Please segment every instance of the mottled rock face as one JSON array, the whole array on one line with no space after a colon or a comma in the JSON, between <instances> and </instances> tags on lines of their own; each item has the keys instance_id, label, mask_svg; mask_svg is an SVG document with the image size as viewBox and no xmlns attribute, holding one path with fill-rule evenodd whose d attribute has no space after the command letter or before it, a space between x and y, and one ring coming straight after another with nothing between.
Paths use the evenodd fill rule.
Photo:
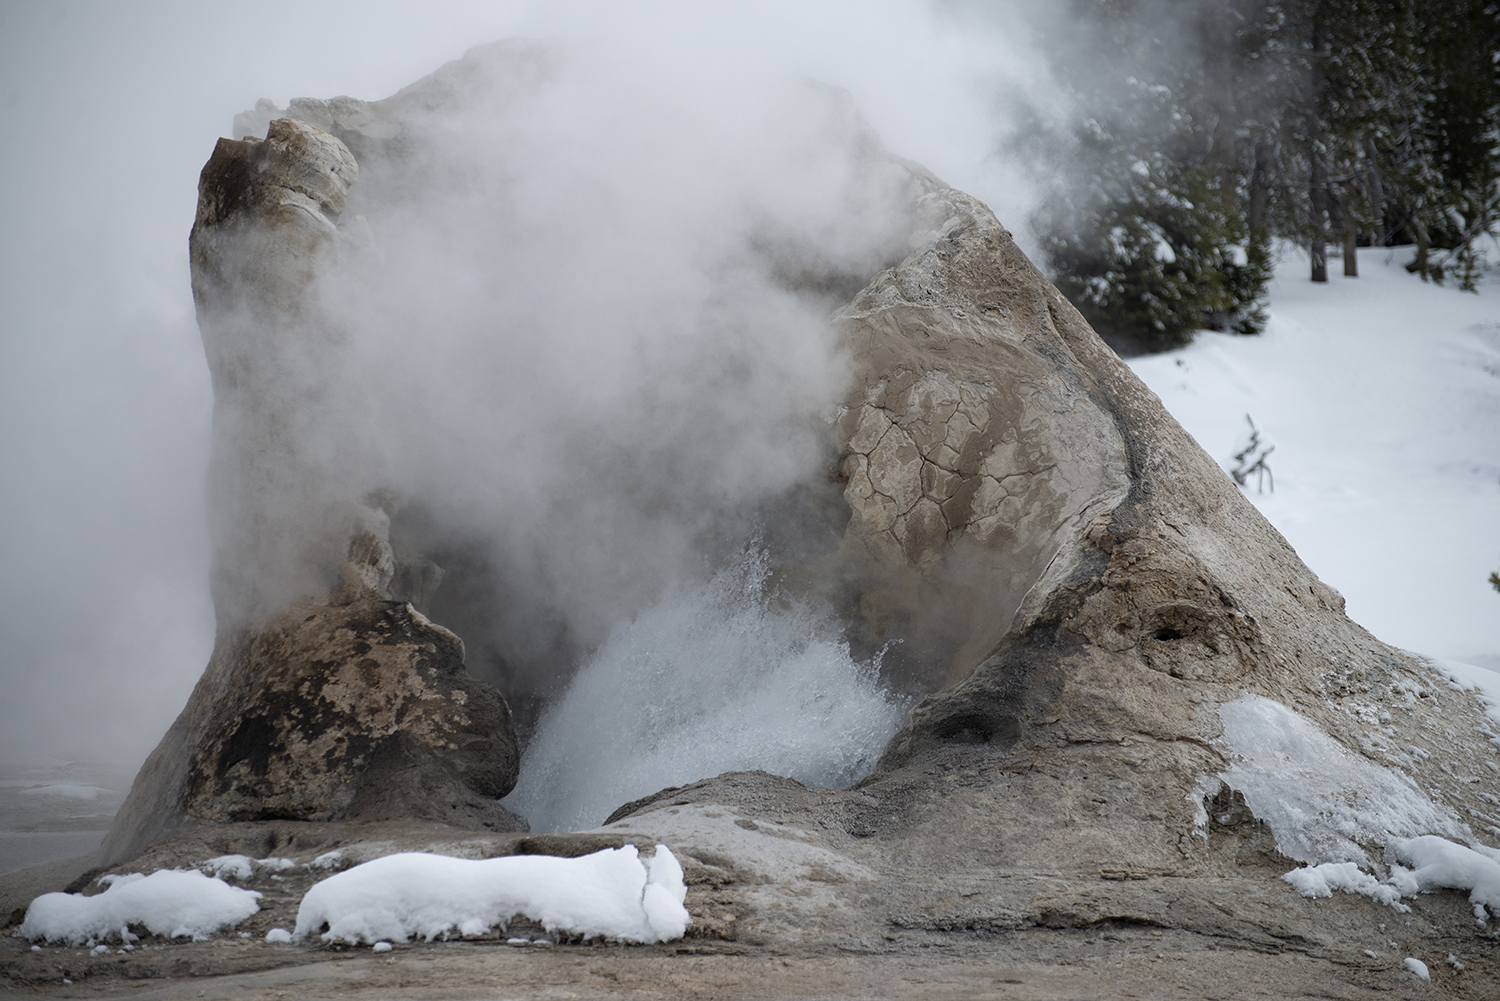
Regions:
<instances>
[{"instance_id":1,"label":"mottled rock face","mask_svg":"<svg viewBox=\"0 0 1500 1001\"><path fill-rule=\"evenodd\" d=\"M430 622L405 602L360 601L346 606L296 606L268 624L224 637L204 679L220 692L203 720L189 760L183 808L192 819L207 821L420 817L513 829L516 821L493 801L509 792L515 781L518 755L505 702L491 689L474 681L464 669L462 643L450 632ZM474 794L445 804L424 796L401 797L435 778Z\"/></svg>"},{"instance_id":2,"label":"mottled rock face","mask_svg":"<svg viewBox=\"0 0 1500 1001\"><path fill-rule=\"evenodd\" d=\"M997 251L1014 246L1009 235L980 203L917 173L917 205L943 229L931 246L874 279L837 317L840 336L856 361L856 380L837 427L844 452L845 497L853 512L844 543L846 551L860 549L884 572L869 570L860 601L867 623L879 639L943 637L922 645L943 663L930 665L931 681L958 681L1003 636L1020 601L1067 538L1096 513L1119 503L1129 488L1126 448L1111 420L1026 328L1037 296L989 279L976 295L961 280L989 268ZM910 591L926 592L921 602L940 611L914 609Z\"/></svg>"},{"instance_id":3,"label":"mottled rock face","mask_svg":"<svg viewBox=\"0 0 1500 1001\"><path fill-rule=\"evenodd\" d=\"M416 553L400 560L390 540L390 513L398 504L373 477L372 444L362 430L358 400L329 391L327 373L344 364L349 332L319 305L318 280L337 262L346 236L338 221L360 170L346 146L335 137L297 121L270 121L265 139L221 140L200 176L200 201L189 244L195 302L215 392L214 445L207 492L214 543L213 590L219 628L214 656L181 715L143 768L101 851L105 861L128 857L157 838L195 822L425 818L473 828L524 831L526 823L497 804L516 782L519 752L514 724L504 698L465 671L463 643L407 603L426 599L441 578L442 570Z\"/></svg>"}]
</instances>

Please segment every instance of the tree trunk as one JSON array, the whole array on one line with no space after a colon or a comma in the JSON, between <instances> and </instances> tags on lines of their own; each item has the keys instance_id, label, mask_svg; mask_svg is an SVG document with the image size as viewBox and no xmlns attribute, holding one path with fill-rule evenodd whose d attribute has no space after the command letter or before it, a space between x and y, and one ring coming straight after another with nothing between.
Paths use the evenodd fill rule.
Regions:
<instances>
[{"instance_id":1,"label":"tree trunk","mask_svg":"<svg viewBox=\"0 0 1500 1001\"><path fill-rule=\"evenodd\" d=\"M1308 101L1305 112L1308 131L1309 182L1309 246L1311 262L1311 280L1316 283L1327 282L1326 254L1327 228L1330 207L1325 149L1325 122L1322 115L1327 84L1325 66L1320 57L1326 56L1326 42L1323 29L1321 4L1315 10L1311 39L1311 51L1314 62L1308 82L1309 86Z\"/></svg>"},{"instance_id":2,"label":"tree trunk","mask_svg":"<svg viewBox=\"0 0 1500 1001\"><path fill-rule=\"evenodd\" d=\"M1346 217L1344 226L1343 271L1345 277L1358 277L1357 244L1357 234L1351 217Z\"/></svg>"},{"instance_id":3,"label":"tree trunk","mask_svg":"<svg viewBox=\"0 0 1500 1001\"><path fill-rule=\"evenodd\" d=\"M1269 180L1273 147L1268 140L1261 140L1256 143L1254 150L1254 161L1249 186L1249 194L1247 216L1247 228L1252 239L1266 227L1266 215L1269 191Z\"/></svg>"},{"instance_id":4,"label":"tree trunk","mask_svg":"<svg viewBox=\"0 0 1500 1001\"><path fill-rule=\"evenodd\" d=\"M1326 242L1321 238L1316 238L1309 242L1309 249L1311 261L1311 281L1318 283L1327 283Z\"/></svg>"},{"instance_id":5,"label":"tree trunk","mask_svg":"<svg viewBox=\"0 0 1500 1001\"><path fill-rule=\"evenodd\" d=\"M1309 193L1310 213L1309 226L1310 232L1309 245L1311 260L1311 281L1316 282L1327 282L1326 260L1327 226L1329 207L1326 167L1322 153L1315 145L1310 157L1310 172Z\"/></svg>"},{"instance_id":6,"label":"tree trunk","mask_svg":"<svg viewBox=\"0 0 1500 1001\"><path fill-rule=\"evenodd\" d=\"M1227 11L1217 11L1207 8L1201 27L1205 48L1210 60L1214 110L1216 117L1212 140L1214 160L1217 166L1221 192L1229 199L1237 198L1238 186L1237 111L1235 101L1235 86L1237 55L1234 36Z\"/></svg>"}]
</instances>

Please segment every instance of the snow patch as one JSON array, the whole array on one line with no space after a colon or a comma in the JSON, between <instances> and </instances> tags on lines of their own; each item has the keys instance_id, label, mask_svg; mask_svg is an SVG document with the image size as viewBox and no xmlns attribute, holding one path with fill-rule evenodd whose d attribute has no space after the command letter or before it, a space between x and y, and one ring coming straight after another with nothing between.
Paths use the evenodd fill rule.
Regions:
<instances>
[{"instance_id":1,"label":"snow patch","mask_svg":"<svg viewBox=\"0 0 1500 1001\"><path fill-rule=\"evenodd\" d=\"M1487 920L1486 907L1490 914L1500 915L1500 863L1492 855L1459 845L1440 837L1428 835L1394 842L1390 846L1397 858L1415 867L1409 870L1393 865L1391 880L1406 895L1443 888L1470 891L1469 900L1476 918L1482 923Z\"/></svg>"},{"instance_id":2,"label":"snow patch","mask_svg":"<svg viewBox=\"0 0 1500 1001\"><path fill-rule=\"evenodd\" d=\"M1404 960L1404 964L1407 969L1423 981L1430 981L1430 974L1428 968L1425 963L1413 957L1408 957Z\"/></svg>"},{"instance_id":3,"label":"snow patch","mask_svg":"<svg viewBox=\"0 0 1500 1001\"><path fill-rule=\"evenodd\" d=\"M370 943L484 934L520 915L541 923L548 930L583 937L645 943L681 938L691 918L683 905L686 893L681 866L665 845L658 845L655 856L642 861L633 845L576 858L521 856L474 860L422 853L402 853L372 860L327 878L307 890L299 908L294 937L301 940L327 926L320 936L326 942Z\"/></svg>"},{"instance_id":4,"label":"snow patch","mask_svg":"<svg viewBox=\"0 0 1500 1001\"><path fill-rule=\"evenodd\" d=\"M1399 899L1440 888L1467 891L1476 918L1482 923L1500 911L1500 851L1475 843L1468 848L1432 831L1470 841L1471 833L1449 810L1434 803L1408 777L1349 752L1304 716L1272 700L1257 696L1246 696L1219 707L1232 765L1217 777L1242 793L1254 816L1270 825L1280 852L1310 865L1286 873L1282 878L1306 897L1329 897L1334 890L1365 895L1403 912L1410 910ZM1383 881L1364 871L1371 861L1356 841L1384 844L1390 856L1405 864L1391 864L1390 876ZM1194 793L1205 788L1201 779Z\"/></svg>"},{"instance_id":5,"label":"snow patch","mask_svg":"<svg viewBox=\"0 0 1500 1001\"><path fill-rule=\"evenodd\" d=\"M1290 858L1314 865L1328 862L1371 861L1357 842L1385 844L1393 839L1435 833L1463 838L1468 832L1451 810L1434 803L1410 778L1349 751L1305 717L1270 698L1248 695L1219 706L1224 729L1222 742L1230 752L1231 765L1217 777L1242 794L1253 815L1270 826L1279 850Z\"/></svg>"},{"instance_id":6,"label":"snow patch","mask_svg":"<svg viewBox=\"0 0 1500 1001\"><path fill-rule=\"evenodd\" d=\"M207 874L221 879L230 878L242 881L251 879L254 863L249 857L241 854L231 854L211 858L198 864L198 868Z\"/></svg>"},{"instance_id":7,"label":"snow patch","mask_svg":"<svg viewBox=\"0 0 1500 1001\"><path fill-rule=\"evenodd\" d=\"M196 870L160 870L148 876L138 873L104 879L106 890L93 896L53 892L35 898L16 934L27 939L76 944L115 937L127 943L137 938L129 929L130 925L144 926L151 934L203 940L224 927L236 924L258 911L260 893L235 887Z\"/></svg>"},{"instance_id":8,"label":"snow patch","mask_svg":"<svg viewBox=\"0 0 1500 1001\"><path fill-rule=\"evenodd\" d=\"M1381 883L1374 875L1363 872L1355 862L1338 862L1300 868L1284 874L1282 878L1306 898L1331 898L1333 890L1366 895L1403 913L1409 912L1411 908L1400 902L1401 892L1396 887Z\"/></svg>"}]
</instances>

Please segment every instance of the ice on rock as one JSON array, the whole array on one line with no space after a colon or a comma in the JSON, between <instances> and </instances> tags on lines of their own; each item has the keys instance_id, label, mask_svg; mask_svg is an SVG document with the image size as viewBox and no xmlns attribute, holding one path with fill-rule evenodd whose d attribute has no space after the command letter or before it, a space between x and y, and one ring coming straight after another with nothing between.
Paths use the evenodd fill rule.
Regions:
<instances>
[{"instance_id":1,"label":"ice on rock","mask_svg":"<svg viewBox=\"0 0 1500 1001\"><path fill-rule=\"evenodd\" d=\"M147 876L139 873L111 878L104 892L91 896L53 892L35 898L16 934L28 939L81 944L90 940L117 937L128 943L136 937L128 930L131 925L143 926L152 934L201 940L258 912L260 893L235 887L195 870L160 870Z\"/></svg>"},{"instance_id":2,"label":"ice on rock","mask_svg":"<svg viewBox=\"0 0 1500 1001\"><path fill-rule=\"evenodd\" d=\"M1303 716L1267 698L1249 695L1219 707L1233 763L1217 778L1242 792L1253 814L1270 825L1281 853L1310 864L1282 876L1304 897L1329 897L1334 890L1362 894L1404 912L1410 910L1399 899L1435 889L1467 890L1477 920L1500 913L1500 851L1477 843L1468 848L1432 831L1469 840L1470 833L1451 812L1437 805L1407 777L1345 750ZM1383 881L1360 868L1370 860L1356 841L1383 844L1401 864L1392 864L1389 878ZM1201 782L1193 794L1203 793Z\"/></svg>"},{"instance_id":3,"label":"ice on rock","mask_svg":"<svg viewBox=\"0 0 1500 1001\"><path fill-rule=\"evenodd\" d=\"M307 891L300 905L294 937L303 939L327 925L323 941L375 942L483 934L520 915L541 923L548 931L642 943L680 939L691 919L683 904L686 893L681 867L665 845L657 845L655 857L642 861L633 845L576 858L521 856L474 860L422 853L403 853L372 860L327 878Z\"/></svg>"},{"instance_id":4,"label":"ice on rock","mask_svg":"<svg viewBox=\"0 0 1500 1001\"><path fill-rule=\"evenodd\" d=\"M1461 838L1468 833L1452 811L1433 802L1410 778L1346 749L1306 717L1271 699L1249 694L1219 707L1224 729L1222 741L1230 753L1231 765L1217 777L1242 794L1253 815L1270 826L1279 850L1290 858L1313 865L1329 862L1370 861L1358 842L1384 844L1396 839L1436 833Z\"/></svg>"}]
</instances>

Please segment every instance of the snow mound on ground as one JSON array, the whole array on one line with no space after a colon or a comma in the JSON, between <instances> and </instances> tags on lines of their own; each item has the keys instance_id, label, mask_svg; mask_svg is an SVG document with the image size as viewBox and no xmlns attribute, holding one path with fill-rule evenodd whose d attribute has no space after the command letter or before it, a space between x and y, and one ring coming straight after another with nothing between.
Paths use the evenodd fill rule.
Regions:
<instances>
[{"instance_id":1,"label":"snow mound on ground","mask_svg":"<svg viewBox=\"0 0 1500 1001\"><path fill-rule=\"evenodd\" d=\"M33 899L16 934L27 939L80 944L93 940L116 937L128 942L136 937L128 930L131 925L144 926L151 934L202 940L224 927L238 923L259 910L259 893L238 888L196 870L160 870L148 876L137 873L114 878L103 892L92 896L52 892Z\"/></svg>"},{"instance_id":2,"label":"snow mound on ground","mask_svg":"<svg viewBox=\"0 0 1500 1001\"><path fill-rule=\"evenodd\" d=\"M1416 838L1394 840L1388 847L1395 857L1417 867L1411 870L1400 864L1392 864L1389 878L1383 881L1361 870L1355 862L1327 863L1292 870L1281 877L1305 897L1330 897L1333 890L1366 895L1403 913L1409 912L1411 908L1399 902L1401 897L1439 889L1468 890L1475 917L1483 925L1491 914L1500 915L1500 863L1495 856L1500 854L1483 846L1468 848L1433 834Z\"/></svg>"},{"instance_id":3,"label":"snow mound on ground","mask_svg":"<svg viewBox=\"0 0 1500 1001\"><path fill-rule=\"evenodd\" d=\"M1289 857L1309 864L1370 860L1357 842L1385 844L1393 839L1435 833L1462 838L1468 833L1452 811L1433 802L1410 778L1346 749L1306 717L1271 699L1249 694L1219 707L1224 730L1221 740L1230 752L1231 764L1217 778L1241 793L1254 816L1270 826L1279 850Z\"/></svg>"},{"instance_id":4,"label":"snow mound on ground","mask_svg":"<svg viewBox=\"0 0 1500 1001\"><path fill-rule=\"evenodd\" d=\"M519 915L541 923L547 930L585 937L644 943L680 939L691 919L683 904L686 894L681 866L665 845L658 845L655 856L642 861L633 845L576 858L520 856L473 860L421 853L403 853L372 860L325 879L308 890L300 904L294 936L302 940L327 925L322 940L371 943L386 940L404 943L417 936L430 941L442 935L481 935Z\"/></svg>"},{"instance_id":5,"label":"snow mound on ground","mask_svg":"<svg viewBox=\"0 0 1500 1001\"><path fill-rule=\"evenodd\" d=\"M198 864L198 868L211 876L223 879L231 878L243 881L251 879L253 871L253 862L248 856L241 854L229 854L208 859Z\"/></svg>"},{"instance_id":6,"label":"snow mound on ground","mask_svg":"<svg viewBox=\"0 0 1500 1001\"><path fill-rule=\"evenodd\" d=\"M1409 870L1393 865L1391 881L1405 896L1441 888L1471 891L1469 898L1476 918L1483 922L1486 918L1486 906L1491 914L1500 915L1500 861L1440 837L1430 836L1394 841L1391 846L1397 857L1416 868Z\"/></svg>"},{"instance_id":7,"label":"snow mound on ground","mask_svg":"<svg viewBox=\"0 0 1500 1001\"><path fill-rule=\"evenodd\" d=\"M1330 898L1334 890L1365 895L1404 913L1410 911L1409 907L1399 902L1402 894L1396 887L1382 883L1374 876L1363 872L1355 862L1339 862L1299 868L1284 874L1282 878L1296 889L1303 897Z\"/></svg>"}]
</instances>

